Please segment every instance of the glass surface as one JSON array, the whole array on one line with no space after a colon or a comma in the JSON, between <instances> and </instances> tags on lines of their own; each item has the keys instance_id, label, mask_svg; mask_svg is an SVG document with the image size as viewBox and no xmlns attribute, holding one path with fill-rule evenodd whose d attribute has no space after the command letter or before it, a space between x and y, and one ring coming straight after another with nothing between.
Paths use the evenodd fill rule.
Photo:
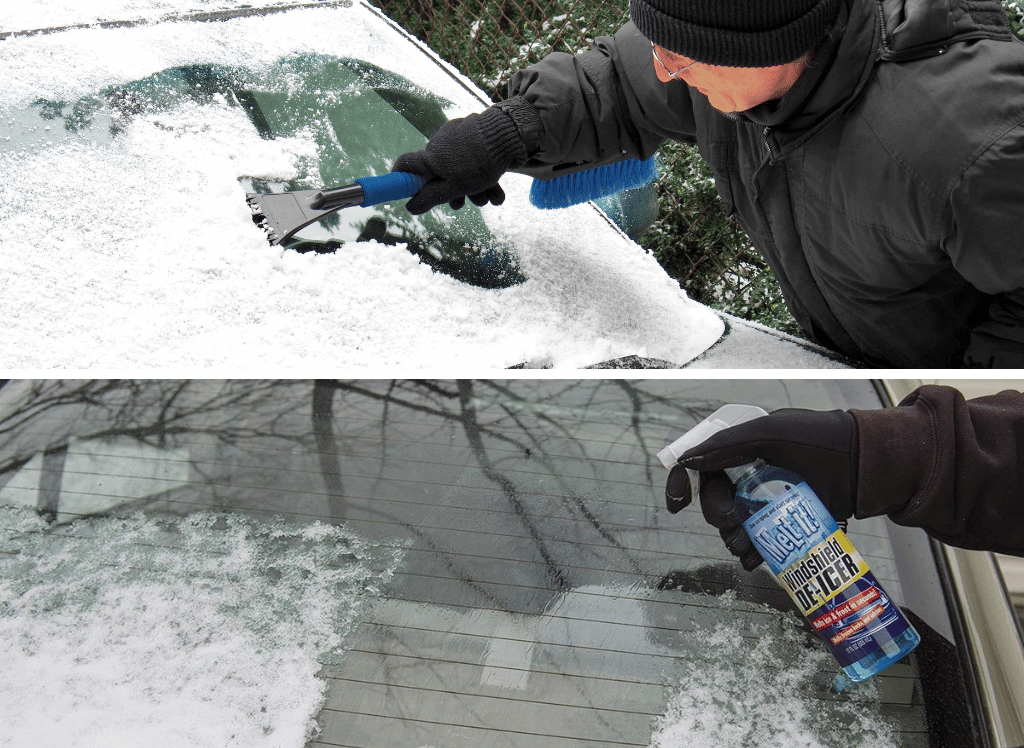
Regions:
<instances>
[{"instance_id":1,"label":"glass surface","mask_svg":"<svg viewBox=\"0 0 1024 748\"><path fill-rule=\"evenodd\" d=\"M443 110L451 104L398 75L362 61L309 54L285 59L265 69L254 70L216 65L190 65L164 70L145 79L106 89L72 102L39 99L28 108L5 115L5 137L0 139L0 149L53 148L68 140L102 144L122 134L133 116L176 109L188 104L217 101L242 108L261 137L268 139L297 137L313 139L317 156L300 161L297 175L285 178L239 174L239 182L247 192L276 192L350 185L356 178L385 174L400 154L421 149L429 137L448 119ZM335 212L299 232L284 246L298 252L335 253L347 243L372 240L387 245L403 244L428 266L463 282L487 288L509 287L524 281L513 248L492 236L475 204L469 203L458 211L442 205L420 216L410 215L402 201L364 208L356 206Z\"/></svg>"},{"instance_id":2,"label":"glass surface","mask_svg":"<svg viewBox=\"0 0 1024 748\"><path fill-rule=\"evenodd\" d=\"M328 690L312 745L377 746L670 746L681 729L701 746L702 735L740 730L744 746L792 744L793 736L849 746L929 746L929 733L972 743L944 721L966 721L955 691L959 670L955 646L929 634L916 652L849 696L829 690L838 667L765 572L744 573L695 506L671 516L663 507L665 472L655 453L725 402L743 402L764 407L879 408L870 384L846 381L627 381L623 380L367 381L12 382L0 389L0 502L43 517L48 535L76 535L79 518L116 516L185 517L204 510L303 528L318 521L342 528L367 549L398 549L400 560L385 570L341 642L319 655ZM902 584L914 585L894 559L883 519L851 522L849 535L891 595L902 604ZM0 548L0 558L15 558L16 548Z\"/></svg>"}]
</instances>

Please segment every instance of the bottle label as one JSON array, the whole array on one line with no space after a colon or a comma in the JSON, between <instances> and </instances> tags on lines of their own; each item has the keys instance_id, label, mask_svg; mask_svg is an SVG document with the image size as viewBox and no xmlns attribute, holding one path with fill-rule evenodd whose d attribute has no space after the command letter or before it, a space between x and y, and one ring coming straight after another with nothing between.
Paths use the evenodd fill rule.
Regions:
<instances>
[{"instance_id":1,"label":"bottle label","mask_svg":"<svg viewBox=\"0 0 1024 748\"><path fill-rule=\"evenodd\" d=\"M776 578L814 629L828 644L841 665L846 666L879 649L877 633L886 628L885 640L895 638L910 625L878 584L866 563L809 486L802 482L778 497L742 523L749 536Z\"/></svg>"},{"instance_id":2,"label":"bottle label","mask_svg":"<svg viewBox=\"0 0 1024 748\"><path fill-rule=\"evenodd\" d=\"M840 532L838 525L806 483L800 483L774 499L746 520L743 525L773 573L777 575L804 560L810 561L812 556L823 562L826 558L838 556L840 548L835 543L835 534Z\"/></svg>"}]
</instances>

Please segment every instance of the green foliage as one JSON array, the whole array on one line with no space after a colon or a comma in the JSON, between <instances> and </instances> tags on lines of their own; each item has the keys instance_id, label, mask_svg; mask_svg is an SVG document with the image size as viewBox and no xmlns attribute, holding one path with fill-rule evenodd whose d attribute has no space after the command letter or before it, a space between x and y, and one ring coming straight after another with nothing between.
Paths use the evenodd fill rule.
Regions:
<instances>
[{"instance_id":1,"label":"green foliage","mask_svg":"<svg viewBox=\"0 0 1024 748\"><path fill-rule=\"evenodd\" d=\"M660 217L641 239L641 244L650 250L669 275L677 280L690 297L716 309L796 335L800 333L799 327L786 308L776 280L737 222L725 215L710 168L694 148L677 143L667 143L662 147L661 157L666 166L658 185Z\"/></svg>"},{"instance_id":2,"label":"green foliage","mask_svg":"<svg viewBox=\"0 0 1024 748\"><path fill-rule=\"evenodd\" d=\"M517 46L513 55L489 77L483 77L485 88L501 91L505 89L510 78L517 71L541 59L552 51L562 51L573 53L592 45L596 37L612 33L629 19L628 4L603 3L592 7L586 7L586 15L581 12L565 13L542 19L536 27L537 35L530 41Z\"/></svg>"},{"instance_id":3,"label":"green foliage","mask_svg":"<svg viewBox=\"0 0 1024 748\"><path fill-rule=\"evenodd\" d=\"M1020 0L1003 0L1003 4L1008 16L1012 30L1019 37L1024 39L1024 3Z\"/></svg>"},{"instance_id":4,"label":"green foliage","mask_svg":"<svg viewBox=\"0 0 1024 748\"><path fill-rule=\"evenodd\" d=\"M597 36L611 33L628 20L628 5L618 0L599 0L589 3L529 0L376 0L382 10L424 41L492 96L495 101L502 99L512 74L555 51L574 53L592 44Z\"/></svg>"}]
</instances>

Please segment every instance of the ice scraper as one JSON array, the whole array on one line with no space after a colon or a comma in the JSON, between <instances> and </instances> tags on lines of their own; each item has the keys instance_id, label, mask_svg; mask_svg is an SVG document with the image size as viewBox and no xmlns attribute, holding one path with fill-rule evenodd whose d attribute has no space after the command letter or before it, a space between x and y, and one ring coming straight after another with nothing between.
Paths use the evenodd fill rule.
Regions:
<instances>
[{"instance_id":1,"label":"ice scraper","mask_svg":"<svg viewBox=\"0 0 1024 748\"><path fill-rule=\"evenodd\" d=\"M282 244L304 227L340 209L356 206L367 207L377 204L412 197L427 181L421 176L404 172L390 172L380 176L363 177L355 180L354 184L329 189L294 191L275 193L247 193L247 200L255 223L265 230L272 245Z\"/></svg>"},{"instance_id":2,"label":"ice scraper","mask_svg":"<svg viewBox=\"0 0 1024 748\"><path fill-rule=\"evenodd\" d=\"M247 200L255 223L266 231L271 245L282 244L304 227L335 211L352 206L368 207L379 203L410 198L426 183L422 176L404 172L391 172L380 176L357 178L354 184L330 189L296 191L277 193L247 193ZM530 195L531 204L544 209L563 208L603 197L630 188L640 186L658 177L653 157L645 161L630 159L545 180L535 179Z\"/></svg>"}]
</instances>

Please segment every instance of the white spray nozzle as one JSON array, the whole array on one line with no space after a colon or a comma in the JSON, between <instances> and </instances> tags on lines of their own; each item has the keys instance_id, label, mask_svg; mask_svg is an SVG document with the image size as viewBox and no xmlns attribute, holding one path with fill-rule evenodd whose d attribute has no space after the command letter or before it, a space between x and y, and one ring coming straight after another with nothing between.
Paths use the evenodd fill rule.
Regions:
<instances>
[{"instance_id":1,"label":"white spray nozzle","mask_svg":"<svg viewBox=\"0 0 1024 748\"><path fill-rule=\"evenodd\" d=\"M666 469L671 469L685 452L703 442L715 433L724 429L767 415L766 411L756 406L737 404L729 404L721 407L658 453L658 457Z\"/></svg>"},{"instance_id":2,"label":"white spray nozzle","mask_svg":"<svg viewBox=\"0 0 1024 748\"><path fill-rule=\"evenodd\" d=\"M756 406L737 404L728 404L721 407L658 453L658 457L666 469L671 469L685 452L703 442L719 431L767 415L767 411ZM699 472L687 468L691 486L692 497L695 501L699 493Z\"/></svg>"}]
</instances>

